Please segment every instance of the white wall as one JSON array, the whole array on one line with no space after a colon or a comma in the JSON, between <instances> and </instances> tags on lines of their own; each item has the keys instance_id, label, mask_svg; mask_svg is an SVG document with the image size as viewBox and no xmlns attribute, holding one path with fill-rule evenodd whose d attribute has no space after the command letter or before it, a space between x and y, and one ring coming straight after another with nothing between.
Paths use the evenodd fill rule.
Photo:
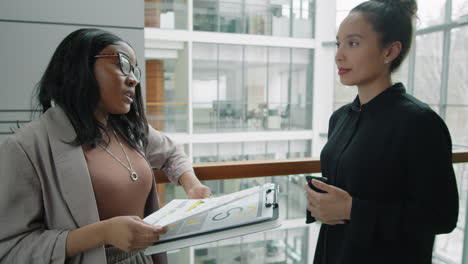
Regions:
<instances>
[{"instance_id":1,"label":"white wall","mask_svg":"<svg viewBox=\"0 0 468 264\"><path fill-rule=\"evenodd\" d=\"M132 27L136 29L142 29L144 25L144 1L102 0L98 1L88 0L82 0L78 1L74 0L2 0L0 4L0 18L3 20L13 20L35 22L77 24L86 25L95 25L121 27Z\"/></svg>"},{"instance_id":2,"label":"white wall","mask_svg":"<svg viewBox=\"0 0 468 264\"><path fill-rule=\"evenodd\" d=\"M1 0L0 6L0 72L0 120L24 119L22 114L15 116L10 113L7 118L1 111L7 109L31 109L31 96L35 86L43 73L55 49L63 38L74 30L85 27L99 28L113 32L129 42L136 50L139 63L144 73L144 1L106 0L99 1L87 0L73 1L67 0ZM2 126L0 132L4 132L6 126ZM0 135L0 142L4 139L5 135Z\"/></svg>"}]
</instances>

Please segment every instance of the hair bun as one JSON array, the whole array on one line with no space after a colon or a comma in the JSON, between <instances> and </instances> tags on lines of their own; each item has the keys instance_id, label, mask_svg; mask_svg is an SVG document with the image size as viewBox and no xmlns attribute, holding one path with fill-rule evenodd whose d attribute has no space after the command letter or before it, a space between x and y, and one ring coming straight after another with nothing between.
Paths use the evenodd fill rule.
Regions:
<instances>
[{"instance_id":1,"label":"hair bun","mask_svg":"<svg viewBox=\"0 0 468 264\"><path fill-rule=\"evenodd\" d=\"M410 16L415 16L417 11L417 4L415 0L370 0L376 2L377 2L406 11Z\"/></svg>"}]
</instances>

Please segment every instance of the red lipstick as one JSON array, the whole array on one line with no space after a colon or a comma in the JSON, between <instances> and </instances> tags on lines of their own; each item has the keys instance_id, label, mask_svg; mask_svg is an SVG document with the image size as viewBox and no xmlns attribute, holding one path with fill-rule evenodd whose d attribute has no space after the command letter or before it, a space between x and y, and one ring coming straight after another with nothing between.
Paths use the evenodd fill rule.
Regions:
<instances>
[{"instance_id":1,"label":"red lipstick","mask_svg":"<svg viewBox=\"0 0 468 264\"><path fill-rule=\"evenodd\" d=\"M339 75L343 75L351 71L351 69L343 68L338 68L338 73Z\"/></svg>"}]
</instances>

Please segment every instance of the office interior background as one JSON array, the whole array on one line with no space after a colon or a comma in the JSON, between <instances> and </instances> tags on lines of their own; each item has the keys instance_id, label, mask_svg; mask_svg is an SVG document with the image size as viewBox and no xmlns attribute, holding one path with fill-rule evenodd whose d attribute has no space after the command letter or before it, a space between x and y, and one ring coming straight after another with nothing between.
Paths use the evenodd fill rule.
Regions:
<instances>
[{"instance_id":1,"label":"office interior background","mask_svg":"<svg viewBox=\"0 0 468 264\"><path fill-rule=\"evenodd\" d=\"M59 42L73 30L84 27L95 27L112 31L131 43L137 53L139 66L143 69L143 84L148 119L152 125L183 145L194 163L210 162L318 157L327 137L328 119L334 110L354 99L357 89L339 84L334 60L336 31L341 21L353 7L363 1L353 0L148 0L133 1L113 0L95 1L91 0L71 1L56 0L28 1L5 0L0 3L0 77L2 81L0 100L0 142L17 128L29 122L36 105L31 99L34 88ZM394 74L393 82L402 81L410 93L429 104L446 122L451 132L454 149L468 149L468 12L468 0L420 0L415 38L411 52L399 71ZM305 225L305 210L306 206L303 174L271 177L204 182L217 194L229 193L266 182L274 182L280 185L280 214L283 221L281 228L263 233L244 236L169 252L170 263L311 263L320 224ZM468 168L466 163L454 165L460 194L460 214L457 228L450 234L437 236L432 263L468 263L468 245L465 219L468 189ZM182 188L166 184L163 200L185 197Z\"/></svg>"}]
</instances>

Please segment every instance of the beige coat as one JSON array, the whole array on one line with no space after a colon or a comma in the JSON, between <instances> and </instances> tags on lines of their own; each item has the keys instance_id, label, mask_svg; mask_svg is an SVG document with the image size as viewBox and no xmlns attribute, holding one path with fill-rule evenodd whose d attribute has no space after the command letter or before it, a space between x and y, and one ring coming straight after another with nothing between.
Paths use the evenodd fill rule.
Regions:
<instances>
[{"instance_id":1,"label":"beige coat","mask_svg":"<svg viewBox=\"0 0 468 264\"><path fill-rule=\"evenodd\" d=\"M75 140L76 134L68 118L60 107L53 107L42 115L40 119L19 130L15 135L6 139L0 147L0 263L71 263L76 264L93 263L106 263L104 247L87 251L72 258L66 260L66 240L68 231L99 221L99 217L93 189L83 151L81 147L76 147L66 143ZM146 156L152 167L162 169L173 183L177 183L180 175L187 171L193 171L185 153L168 138L150 127L148 146L145 151ZM154 182L145 210L146 215L158 209L158 199ZM165 255L157 262L165 263Z\"/></svg>"}]
</instances>

